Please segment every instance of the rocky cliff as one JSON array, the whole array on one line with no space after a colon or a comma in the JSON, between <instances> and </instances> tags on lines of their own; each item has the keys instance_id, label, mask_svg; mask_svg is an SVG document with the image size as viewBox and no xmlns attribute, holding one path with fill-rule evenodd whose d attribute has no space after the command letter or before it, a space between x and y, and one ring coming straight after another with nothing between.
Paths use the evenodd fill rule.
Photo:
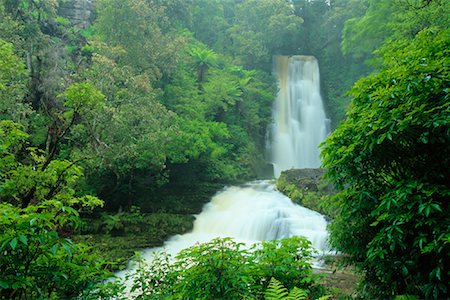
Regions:
<instances>
[{"instance_id":1,"label":"rocky cliff","mask_svg":"<svg viewBox=\"0 0 450 300\"><path fill-rule=\"evenodd\" d=\"M280 179L285 181L288 184L292 184L298 189L304 191L316 192L319 191L319 187L321 183L321 179L324 174L324 169L315 169L309 168L311 169L292 169L284 171L280 174Z\"/></svg>"},{"instance_id":2,"label":"rocky cliff","mask_svg":"<svg viewBox=\"0 0 450 300\"><path fill-rule=\"evenodd\" d=\"M94 6L95 0L67 0L60 4L58 10L58 14L70 20L73 26L80 28L85 28L89 26L93 20L94 16Z\"/></svg>"}]
</instances>

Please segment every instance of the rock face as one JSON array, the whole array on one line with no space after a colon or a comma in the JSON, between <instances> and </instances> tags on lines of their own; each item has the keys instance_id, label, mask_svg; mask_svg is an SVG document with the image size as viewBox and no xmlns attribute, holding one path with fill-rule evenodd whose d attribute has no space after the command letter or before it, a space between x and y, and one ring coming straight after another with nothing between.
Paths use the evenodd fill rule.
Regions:
<instances>
[{"instance_id":1,"label":"rock face","mask_svg":"<svg viewBox=\"0 0 450 300\"><path fill-rule=\"evenodd\" d=\"M335 207L323 205L325 203L330 199L331 195L336 193L335 188L322 179L325 172L323 169L290 169L292 170L283 171L280 176L277 182L277 187L279 191L283 193L296 203L320 213L331 219L337 216L338 211Z\"/></svg>"},{"instance_id":2,"label":"rock face","mask_svg":"<svg viewBox=\"0 0 450 300\"><path fill-rule=\"evenodd\" d=\"M321 183L321 179L325 172L323 169L314 169L311 168L307 169L292 169L284 171L280 174L280 179L284 180L286 183L295 185L298 190L305 191L315 192L319 191L319 186ZM331 187L325 187L325 189L331 189Z\"/></svg>"},{"instance_id":3,"label":"rock face","mask_svg":"<svg viewBox=\"0 0 450 300\"><path fill-rule=\"evenodd\" d=\"M58 9L58 14L70 20L73 26L84 29L88 27L91 23L94 17L94 4L95 0L67 0L60 5Z\"/></svg>"}]
</instances>

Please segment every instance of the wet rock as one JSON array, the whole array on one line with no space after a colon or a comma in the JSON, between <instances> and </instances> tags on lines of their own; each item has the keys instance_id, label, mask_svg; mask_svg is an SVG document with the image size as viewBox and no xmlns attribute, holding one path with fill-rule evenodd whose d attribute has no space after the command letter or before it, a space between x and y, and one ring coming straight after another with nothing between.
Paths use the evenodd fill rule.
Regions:
<instances>
[{"instance_id":1,"label":"wet rock","mask_svg":"<svg viewBox=\"0 0 450 300\"><path fill-rule=\"evenodd\" d=\"M321 180L325 172L323 169L306 168L308 169L292 169L284 171L280 174L280 179L284 180L286 183L295 185L298 190L305 191L316 192L323 189L323 188L328 189L326 185L323 184Z\"/></svg>"},{"instance_id":2,"label":"wet rock","mask_svg":"<svg viewBox=\"0 0 450 300\"><path fill-rule=\"evenodd\" d=\"M90 25L94 18L94 4L95 0L69 0L63 2L58 9L58 14L70 20L73 26L80 28L86 28Z\"/></svg>"}]
</instances>

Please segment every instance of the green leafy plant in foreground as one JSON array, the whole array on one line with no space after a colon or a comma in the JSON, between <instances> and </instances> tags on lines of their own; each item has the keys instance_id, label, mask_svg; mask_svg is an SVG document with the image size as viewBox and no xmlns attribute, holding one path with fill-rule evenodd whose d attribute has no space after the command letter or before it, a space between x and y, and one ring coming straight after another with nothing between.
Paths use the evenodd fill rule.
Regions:
<instances>
[{"instance_id":1,"label":"green leafy plant in foreground","mask_svg":"<svg viewBox=\"0 0 450 300\"><path fill-rule=\"evenodd\" d=\"M106 279L110 274L103 269L103 265L92 255L90 250L86 245L73 243L69 238L64 237L64 231L78 223L78 214L73 208L63 205L57 201L49 201L38 205L31 205L24 209L18 208L8 204L0 204L0 256L0 269L2 275L0 279L0 296L8 299L67 298L76 297L81 291L93 289L99 281Z\"/></svg>"},{"instance_id":2,"label":"green leafy plant in foreground","mask_svg":"<svg viewBox=\"0 0 450 300\"><path fill-rule=\"evenodd\" d=\"M295 287L289 291L281 282L274 278L272 278L269 283L269 285L264 294L265 300L301 300L308 299L308 294L306 290ZM326 300L332 297L330 295L326 295L318 298L317 300Z\"/></svg>"},{"instance_id":3,"label":"green leafy plant in foreground","mask_svg":"<svg viewBox=\"0 0 450 300\"><path fill-rule=\"evenodd\" d=\"M299 237L294 237L282 240L270 241L257 245L251 250L243 249L243 244L235 242L229 238L221 239L216 239L208 243L196 245L182 251L172 260L170 255L163 253L157 254L152 263L148 264L141 261L136 273L127 278L133 282L131 290L136 299L262 299L271 279L276 278L282 285L292 288L296 287L303 290L310 298L320 297L324 292L324 288L318 284L316 276L312 274L312 269L309 261L313 252L309 241Z\"/></svg>"}]
</instances>

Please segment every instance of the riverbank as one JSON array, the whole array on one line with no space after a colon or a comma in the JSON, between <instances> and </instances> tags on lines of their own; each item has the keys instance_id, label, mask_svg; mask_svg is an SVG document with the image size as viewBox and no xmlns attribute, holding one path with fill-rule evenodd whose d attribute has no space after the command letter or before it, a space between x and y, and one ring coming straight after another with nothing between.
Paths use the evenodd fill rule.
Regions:
<instances>
[{"instance_id":1,"label":"riverbank","mask_svg":"<svg viewBox=\"0 0 450 300\"><path fill-rule=\"evenodd\" d=\"M291 169L282 172L276 183L277 189L291 199L295 203L316 211L324 215L329 219L334 218L338 212L338 208L332 205L332 196L334 193L334 187L328 183L323 178L324 170L320 169Z\"/></svg>"},{"instance_id":2,"label":"riverbank","mask_svg":"<svg viewBox=\"0 0 450 300\"><path fill-rule=\"evenodd\" d=\"M276 183L277 189L288 197L295 203L321 213L330 221L339 213L339 208L333 205L332 197L335 192L334 187L327 183L323 178L325 171L322 169L291 169L282 172ZM353 299L357 298L357 287L361 277L356 273L354 268L346 264L346 258L339 255L328 255L323 258L324 263L322 268L316 269L315 273L321 275L321 283L331 291L333 295L332 299Z\"/></svg>"},{"instance_id":3,"label":"riverbank","mask_svg":"<svg viewBox=\"0 0 450 300\"><path fill-rule=\"evenodd\" d=\"M79 232L72 237L74 241L84 243L90 246L95 255L105 262L108 269L114 271L123 270L136 253L148 248L162 246L167 239L172 236L189 232L192 228L194 220L194 215L200 213L204 204L208 202L215 193L223 188L223 184L207 183L194 186L170 185L153 193L143 196L139 199L140 205L116 212L99 212L84 217Z\"/></svg>"}]
</instances>

